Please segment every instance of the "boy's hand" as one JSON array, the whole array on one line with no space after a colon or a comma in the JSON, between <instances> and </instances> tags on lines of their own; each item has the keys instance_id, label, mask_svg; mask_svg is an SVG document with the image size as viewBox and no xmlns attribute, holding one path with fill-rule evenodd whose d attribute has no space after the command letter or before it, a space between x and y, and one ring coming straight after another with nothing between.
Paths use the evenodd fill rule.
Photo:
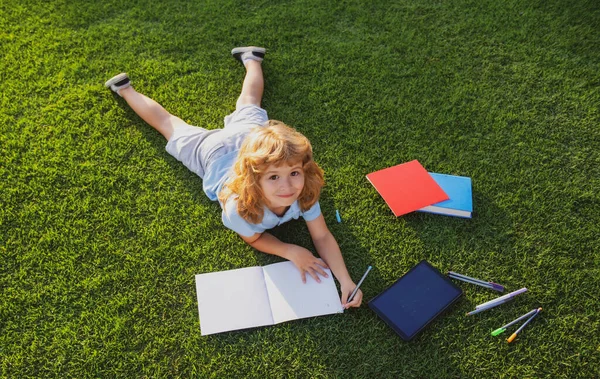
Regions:
<instances>
[{"instance_id":1,"label":"boy's hand","mask_svg":"<svg viewBox=\"0 0 600 379\"><path fill-rule=\"evenodd\" d=\"M311 275L319 284L321 281L318 274L328 278L328 274L322 269L329 268L326 263L319 258L315 257L309 250L299 246L293 246L290 252L289 260L293 262L300 271L303 283L306 283L306 274Z\"/></svg>"},{"instance_id":2,"label":"boy's hand","mask_svg":"<svg viewBox=\"0 0 600 379\"><path fill-rule=\"evenodd\" d=\"M342 304L345 309L352 307L360 307L362 302L363 294L360 288L355 295L351 302L347 303L347 299L357 286L351 281L340 283L341 287L341 294L342 292L341 298Z\"/></svg>"}]
</instances>

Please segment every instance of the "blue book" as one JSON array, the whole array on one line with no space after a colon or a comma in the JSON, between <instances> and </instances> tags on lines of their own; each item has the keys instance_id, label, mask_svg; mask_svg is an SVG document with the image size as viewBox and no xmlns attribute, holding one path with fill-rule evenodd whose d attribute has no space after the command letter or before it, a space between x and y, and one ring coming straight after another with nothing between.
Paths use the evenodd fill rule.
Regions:
<instances>
[{"instance_id":1,"label":"blue book","mask_svg":"<svg viewBox=\"0 0 600 379\"><path fill-rule=\"evenodd\" d=\"M467 177L434 173L429 173L436 183L440 186L450 199L421 208L417 211L468 218L471 218L473 209L472 198L472 188L471 179Z\"/></svg>"}]
</instances>

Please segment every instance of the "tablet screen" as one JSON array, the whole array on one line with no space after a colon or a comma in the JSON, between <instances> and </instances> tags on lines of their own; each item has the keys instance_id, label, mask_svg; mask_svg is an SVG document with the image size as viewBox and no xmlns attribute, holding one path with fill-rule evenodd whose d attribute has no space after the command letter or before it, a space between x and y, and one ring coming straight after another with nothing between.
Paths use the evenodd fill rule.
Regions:
<instances>
[{"instance_id":1,"label":"tablet screen","mask_svg":"<svg viewBox=\"0 0 600 379\"><path fill-rule=\"evenodd\" d=\"M412 338L429 323L462 295L462 290L426 261L422 261L414 267L386 290L369 302L369 306L397 332L403 339L408 340Z\"/></svg>"}]
</instances>

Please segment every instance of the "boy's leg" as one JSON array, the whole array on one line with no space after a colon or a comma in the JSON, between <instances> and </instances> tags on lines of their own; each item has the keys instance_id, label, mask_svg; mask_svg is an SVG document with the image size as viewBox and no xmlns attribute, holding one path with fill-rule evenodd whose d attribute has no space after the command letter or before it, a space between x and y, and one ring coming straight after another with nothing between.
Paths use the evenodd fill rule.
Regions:
<instances>
[{"instance_id":1,"label":"boy's leg","mask_svg":"<svg viewBox=\"0 0 600 379\"><path fill-rule=\"evenodd\" d=\"M261 63L264 57L266 51L264 48L251 46L249 47L239 47L232 50L233 57L241 62L244 66L246 70L246 74L244 80L241 93L237 101L236 105L237 109L244 105L255 105L260 107L264 88L264 81Z\"/></svg>"},{"instance_id":2,"label":"boy's leg","mask_svg":"<svg viewBox=\"0 0 600 379\"><path fill-rule=\"evenodd\" d=\"M120 95L125 99L128 104L140 117L164 136L168 141L172 135L176 125L188 125L178 117L171 114L167 111L157 102L138 92L133 87L129 87L119 91Z\"/></svg>"},{"instance_id":3,"label":"boy's leg","mask_svg":"<svg viewBox=\"0 0 600 379\"><path fill-rule=\"evenodd\" d=\"M125 99L128 104L140 117L163 135L168 141L173 133L174 127L179 124L183 125L187 125L184 121L166 111L160 104L135 90L131 85L127 74L123 73L108 80L105 85Z\"/></svg>"},{"instance_id":4,"label":"boy's leg","mask_svg":"<svg viewBox=\"0 0 600 379\"><path fill-rule=\"evenodd\" d=\"M260 107L264 88L264 80L261 62L253 60L249 60L245 63L246 73L240 95L235 106L238 108L244 105L255 105Z\"/></svg>"}]
</instances>

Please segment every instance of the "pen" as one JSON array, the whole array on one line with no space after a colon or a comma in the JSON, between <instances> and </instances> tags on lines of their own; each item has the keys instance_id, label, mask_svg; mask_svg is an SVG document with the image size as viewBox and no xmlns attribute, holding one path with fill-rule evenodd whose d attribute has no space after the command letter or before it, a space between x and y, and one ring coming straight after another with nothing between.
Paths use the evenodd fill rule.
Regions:
<instances>
[{"instance_id":1,"label":"pen","mask_svg":"<svg viewBox=\"0 0 600 379\"><path fill-rule=\"evenodd\" d=\"M459 274L455 272L449 271L448 274L449 276L459 278L465 279L476 282L479 282L483 284L488 284L488 283L482 280L470 277L465 275Z\"/></svg>"},{"instance_id":2,"label":"pen","mask_svg":"<svg viewBox=\"0 0 600 379\"><path fill-rule=\"evenodd\" d=\"M360 280L356 287L348 298L347 303L351 302L353 298L356 294L360 286L366 277L369 272L372 268L372 266L368 266L367 270L366 271Z\"/></svg>"},{"instance_id":3,"label":"pen","mask_svg":"<svg viewBox=\"0 0 600 379\"><path fill-rule=\"evenodd\" d=\"M537 308L521 316L507 324L495 330L491 333L492 336L496 336L504 332L507 328L520 321L532 315L532 314L537 312Z\"/></svg>"},{"instance_id":4,"label":"pen","mask_svg":"<svg viewBox=\"0 0 600 379\"><path fill-rule=\"evenodd\" d=\"M476 306L476 309L483 307L508 298L512 298L518 295L527 291L527 288L522 288L520 289L515 291L508 294L487 302Z\"/></svg>"},{"instance_id":5,"label":"pen","mask_svg":"<svg viewBox=\"0 0 600 379\"><path fill-rule=\"evenodd\" d=\"M451 271L447 274L452 278L465 281L474 284L478 284L485 287L493 289L497 291L502 292L504 291L504 286L501 285L493 282L488 282L478 279L473 278L465 275L460 274Z\"/></svg>"},{"instance_id":6,"label":"pen","mask_svg":"<svg viewBox=\"0 0 600 379\"><path fill-rule=\"evenodd\" d=\"M541 307L539 308L538 308L534 314L514 333L510 336L507 340L508 343L512 342L516 337L519 332L530 322L539 314L542 309Z\"/></svg>"},{"instance_id":7,"label":"pen","mask_svg":"<svg viewBox=\"0 0 600 379\"><path fill-rule=\"evenodd\" d=\"M473 315L481 312L495 307L508 302L512 300L514 298L507 298L500 301L495 302L482 307L476 308L476 309L472 311L467 313L467 316Z\"/></svg>"},{"instance_id":8,"label":"pen","mask_svg":"<svg viewBox=\"0 0 600 379\"><path fill-rule=\"evenodd\" d=\"M493 286L491 284L479 281L469 279L462 277L457 276L450 274L448 274L449 277L453 279L459 280L464 282L473 284L488 288L493 289Z\"/></svg>"}]
</instances>

